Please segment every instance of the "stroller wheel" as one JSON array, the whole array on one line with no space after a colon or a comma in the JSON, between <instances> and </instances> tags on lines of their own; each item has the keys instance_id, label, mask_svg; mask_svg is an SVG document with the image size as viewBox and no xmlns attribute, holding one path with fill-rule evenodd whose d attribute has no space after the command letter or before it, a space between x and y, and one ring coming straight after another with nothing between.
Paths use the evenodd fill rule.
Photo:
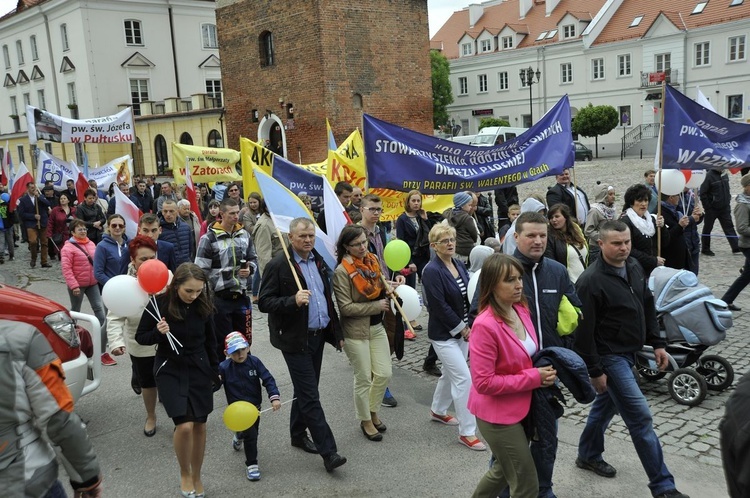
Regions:
<instances>
[{"instance_id":1,"label":"stroller wheel","mask_svg":"<svg viewBox=\"0 0 750 498\"><path fill-rule=\"evenodd\" d=\"M703 376L707 384L708 389L714 391L721 391L727 388L733 383L734 377L734 373L733 368L729 362L721 356L715 355L704 355L699 360L699 365L696 370Z\"/></svg>"},{"instance_id":2,"label":"stroller wheel","mask_svg":"<svg viewBox=\"0 0 750 498\"><path fill-rule=\"evenodd\" d=\"M644 378L649 381L656 381L666 376L667 372L663 371L655 370L643 367L638 367L638 371L640 375Z\"/></svg>"},{"instance_id":3,"label":"stroller wheel","mask_svg":"<svg viewBox=\"0 0 750 498\"><path fill-rule=\"evenodd\" d=\"M670 378L668 386L670 395L674 400L680 404L688 406L697 406L704 400L707 394L707 385L705 379L697 372L691 368L680 368L675 371Z\"/></svg>"}]
</instances>

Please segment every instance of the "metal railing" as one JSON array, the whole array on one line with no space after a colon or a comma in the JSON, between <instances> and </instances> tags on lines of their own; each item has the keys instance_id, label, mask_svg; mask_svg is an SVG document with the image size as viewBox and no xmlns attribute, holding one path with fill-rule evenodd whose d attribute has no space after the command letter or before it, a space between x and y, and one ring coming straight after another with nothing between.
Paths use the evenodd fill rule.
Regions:
<instances>
[{"instance_id":1,"label":"metal railing","mask_svg":"<svg viewBox=\"0 0 750 498\"><path fill-rule=\"evenodd\" d=\"M658 87L662 85L662 81L674 86L678 86L678 69L668 69L664 71L645 72L643 71L640 72L641 80L641 88Z\"/></svg>"},{"instance_id":2,"label":"metal railing","mask_svg":"<svg viewBox=\"0 0 750 498\"><path fill-rule=\"evenodd\" d=\"M639 143L642 139L655 138L658 136L659 127L659 123L649 123L636 126L630 131L623 136L623 149L626 150Z\"/></svg>"}]
</instances>

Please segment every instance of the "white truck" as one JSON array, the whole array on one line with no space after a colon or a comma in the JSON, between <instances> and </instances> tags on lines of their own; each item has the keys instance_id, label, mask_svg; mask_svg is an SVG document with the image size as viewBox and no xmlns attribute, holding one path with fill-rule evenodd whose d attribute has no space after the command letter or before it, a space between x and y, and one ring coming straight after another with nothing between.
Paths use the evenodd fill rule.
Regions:
<instances>
[{"instance_id":1,"label":"white truck","mask_svg":"<svg viewBox=\"0 0 750 498\"><path fill-rule=\"evenodd\" d=\"M525 132L528 128L506 127L485 127L480 130L473 140L472 145L489 147L490 146L499 145L515 138Z\"/></svg>"}]
</instances>

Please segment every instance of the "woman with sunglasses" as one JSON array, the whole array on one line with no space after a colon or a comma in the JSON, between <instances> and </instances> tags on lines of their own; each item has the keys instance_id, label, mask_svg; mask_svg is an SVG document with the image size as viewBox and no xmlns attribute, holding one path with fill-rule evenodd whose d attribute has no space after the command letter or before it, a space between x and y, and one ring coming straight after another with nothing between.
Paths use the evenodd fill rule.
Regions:
<instances>
[{"instance_id":1,"label":"woman with sunglasses","mask_svg":"<svg viewBox=\"0 0 750 498\"><path fill-rule=\"evenodd\" d=\"M378 257L368 251L368 239L364 227L356 225L348 225L342 231L337 242L338 265L334 271L333 287L340 314L341 325L344 335L344 350L354 370L354 402L356 415L360 422L360 427L365 437L371 441L382 441L386 427L379 418L377 413L392 375L390 348L383 322L383 314L389 307Z\"/></svg>"}]
</instances>

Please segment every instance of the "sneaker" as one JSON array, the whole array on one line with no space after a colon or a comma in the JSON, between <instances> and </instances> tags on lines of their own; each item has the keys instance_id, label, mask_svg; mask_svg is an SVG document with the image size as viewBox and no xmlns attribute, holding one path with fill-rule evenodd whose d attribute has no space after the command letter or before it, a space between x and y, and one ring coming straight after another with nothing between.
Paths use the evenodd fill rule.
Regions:
<instances>
[{"instance_id":1,"label":"sneaker","mask_svg":"<svg viewBox=\"0 0 750 498\"><path fill-rule=\"evenodd\" d=\"M386 407L390 407L392 408L397 406L397 402L393 396L391 394L388 388L387 388L385 393L381 404Z\"/></svg>"},{"instance_id":2,"label":"sneaker","mask_svg":"<svg viewBox=\"0 0 750 498\"><path fill-rule=\"evenodd\" d=\"M444 424L444 425L455 426L459 425L458 420L454 417L450 415L439 415L430 410L431 420L437 422Z\"/></svg>"},{"instance_id":3,"label":"sneaker","mask_svg":"<svg viewBox=\"0 0 750 498\"><path fill-rule=\"evenodd\" d=\"M654 498L690 498L689 495L682 493L675 489L672 489L658 495L655 495Z\"/></svg>"},{"instance_id":4,"label":"sneaker","mask_svg":"<svg viewBox=\"0 0 750 498\"><path fill-rule=\"evenodd\" d=\"M251 465L247 467L247 471L246 475L248 480L253 481L259 481L261 478L261 476L258 465Z\"/></svg>"},{"instance_id":5,"label":"sneaker","mask_svg":"<svg viewBox=\"0 0 750 498\"><path fill-rule=\"evenodd\" d=\"M477 451L484 451L487 449L485 444L478 438L474 437L472 441L466 436L459 436L459 442L467 447L472 450Z\"/></svg>"},{"instance_id":6,"label":"sneaker","mask_svg":"<svg viewBox=\"0 0 750 498\"><path fill-rule=\"evenodd\" d=\"M242 439L239 439L237 434L235 433L233 436L232 442L232 446L234 450L235 451L239 451L242 449L243 441Z\"/></svg>"},{"instance_id":7,"label":"sneaker","mask_svg":"<svg viewBox=\"0 0 750 498\"><path fill-rule=\"evenodd\" d=\"M595 461L585 461L579 458L577 458L575 462L576 466L582 469L588 470L592 471L598 475L609 478L613 478L616 474L616 469L609 464L603 460Z\"/></svg>"},{"instance_id":8,"label":"sneaker","mask_svg":"<svg viewBox=\"0 0 750 498\"><path fill-rule=\"evenodd\" d=\"M404 332L404 339L407 340L412 341L416 339L418 337L414 333L407 329Z\"/></svg>"},{"instance_id":9,"label":"sneaker","mask_svg":"<svg viewBox=\"0 0 750 498\"><path fill-rule=\"evenodd\" d=\"M101 356L101 364L104 366L112 366L117 365L117 361L108 353L103 353Z\"/></svg>"}]
</instances>

